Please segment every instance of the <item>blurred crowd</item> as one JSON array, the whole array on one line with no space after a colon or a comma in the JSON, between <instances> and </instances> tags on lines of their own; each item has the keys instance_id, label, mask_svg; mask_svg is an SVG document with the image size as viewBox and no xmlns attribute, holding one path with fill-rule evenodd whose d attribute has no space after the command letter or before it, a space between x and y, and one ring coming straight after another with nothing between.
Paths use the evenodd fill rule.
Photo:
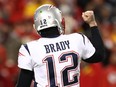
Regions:
<instances>
[{"instance_id":1,"label":"blurred crowd","mask_svg":"<svg viewBox=\"0 0 116 87\"><path fill-rule=\"evenodd\" d=\"M52 4L56 6L61 10L66 22L65 33L68 34L75 32L82 32L89 37L90 37L90 32L88 24L87 24L83 21L81 16L82 12L86 11L87 10L93 10L95 14L95 17L97 21L101 35L103 39L105 47L106 55L105 54L106 57L102 62L93 64L89 64L84 62L82 62L81 67L81 79L80 77L81 83L81 87L116 87L116 0L0 0L0 87L15 87L19 72L20 71L17 66L17 61L18 51L21 45L21 44L25 44L27 42L40 38L40 37L33 28L33 17L35 9L39 6L43 4Z\"/></svg>"}]
</instances>

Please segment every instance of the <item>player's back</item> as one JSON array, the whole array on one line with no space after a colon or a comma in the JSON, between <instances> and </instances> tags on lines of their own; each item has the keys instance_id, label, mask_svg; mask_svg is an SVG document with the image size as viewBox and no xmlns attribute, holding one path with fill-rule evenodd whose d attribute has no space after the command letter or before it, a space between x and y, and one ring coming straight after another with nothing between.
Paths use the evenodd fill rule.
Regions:
<instances>
[{"instance_id":1,"label":"player's back","mask_svg":"<svg viewBox=\"0 0 116 87\"><path fill-rule=\"evenodd\" d=\"M27 44L33 61L33 67L35 74L35 79L38 84L38 87L46 87L47 85L51 87L55 87L58 86L62 87L72 85L72 87L73 87L73 85L77 87L78 83L79 70L80 66L79 68L83 46L84 44L82 35L78 34L71 34L69 35L60 35L59 37L53 38L40 38L39 40L35 41L32 42Z\"/></svg>"},{"instance_id":2,"label":"player's back","mask_svg":"<svg viewBox=\"0 0 116 87\"><path fill-rule=\"evenodd\" d=\"M22 68L35 71L34 72L35 78L35 82L37 83L37 87L79 87L79 81L80 63L81 57L83 57L83 54L86 55L86 54L83 53L83 50L85 46L86 41L83 40L86 39L83 35L75 33L73 34L65 35L61 35L57 37L53 38L41 38L38 40L37 40L27 43L29 54L30 55L26 57L29 57L28 62L25 58L26 65L25 65L21 63L20 62L24 62L21 60L23 59L19 57L19 61L19 67ZM91 55L93 54L92 52Z\"/></svg>"}]
</instances>

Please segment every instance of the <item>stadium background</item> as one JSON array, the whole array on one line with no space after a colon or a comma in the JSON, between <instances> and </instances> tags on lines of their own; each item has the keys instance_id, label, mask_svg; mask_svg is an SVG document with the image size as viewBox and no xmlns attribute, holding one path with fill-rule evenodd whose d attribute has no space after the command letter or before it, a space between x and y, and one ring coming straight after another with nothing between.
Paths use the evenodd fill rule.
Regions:
<instances>
[{"instance_id":1,"label":"stadium background","mask_svg":"<svg viewBox=\"0 0 116 87\"><path fill-rule=\"evenodd\" d=\"M81 84L81 87L116 87L116 0L0 0L0 87L15 87L19 72L19 70L17 66L17 56L20 45L33 40L40 38L32 26L33 24L33 14L36 8L41 5L43 4L50 3L55 5L62 11L66 21L66 34L68 34L74 32L81 32L85 33L89 38L90 35L90 31L88 25L89 24L84 23L81 16L82 12L88 10L94 10L96 19L103 39L106 51L106 59L102 62L100 63L90 64L83 62L82 61L81 68L81 76L80 80Z\"/></svg>"}]
</instances>

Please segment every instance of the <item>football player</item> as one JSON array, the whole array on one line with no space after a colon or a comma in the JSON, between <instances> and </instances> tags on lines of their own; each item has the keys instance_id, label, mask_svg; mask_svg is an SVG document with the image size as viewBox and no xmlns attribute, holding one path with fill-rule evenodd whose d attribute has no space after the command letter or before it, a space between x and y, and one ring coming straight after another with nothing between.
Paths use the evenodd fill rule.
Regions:
<instances>
[{"instance_id":1,"label":"football player","mask_svg":"<svg viewBox=\"0 0 116 87\"><path fill-rule=\"evenodd\" d=\"M104 49L103 42L98 29L96 21L94 16L94 12L92 11L87 11L82 13L82 16L83 20L89 24L91 32L91 40L88 39L85 35L77 33L74 33L67 35L64 34L65 26L65 21L60 10L54 6L49 4L46 4L41 6L35 11L34 20L34 27L41 36L41 38L37 40L32 41L22 45L19 51L18 62L18 66L21 70L18 81L16 87L30 87L30 85L33 79L34 79L35 83L35 87L80 87L79 79L80 73L80 66L81 60L85 61L89 63L93 63L101 61L104 57Z\"/></svg>"}]
</instances>

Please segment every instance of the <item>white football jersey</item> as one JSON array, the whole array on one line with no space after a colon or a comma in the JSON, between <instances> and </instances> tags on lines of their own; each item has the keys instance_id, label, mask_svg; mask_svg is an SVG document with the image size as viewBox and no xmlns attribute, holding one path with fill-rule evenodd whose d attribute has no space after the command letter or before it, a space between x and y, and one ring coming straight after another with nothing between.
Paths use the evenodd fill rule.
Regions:
<instances>
[{"instance_id":1,"label":"white football jersey","mask_svg":"<svg viewBox=\"0 0 116 87\"><path fill-rule=\"evenodd\" d=\"M25 69L27 70L34 71L35 82L37 83L37 87L80 87L79 85L80 67L81 58L86 59L90 57L95 53L95 49L87 37L77 33L72 34L66 35L61 35L55 38L41 38L37 40L27 43L28 49L28 50L22 45L19 51L18 62L19 69L20 68Z\"/></svg>"}]
</instances>

